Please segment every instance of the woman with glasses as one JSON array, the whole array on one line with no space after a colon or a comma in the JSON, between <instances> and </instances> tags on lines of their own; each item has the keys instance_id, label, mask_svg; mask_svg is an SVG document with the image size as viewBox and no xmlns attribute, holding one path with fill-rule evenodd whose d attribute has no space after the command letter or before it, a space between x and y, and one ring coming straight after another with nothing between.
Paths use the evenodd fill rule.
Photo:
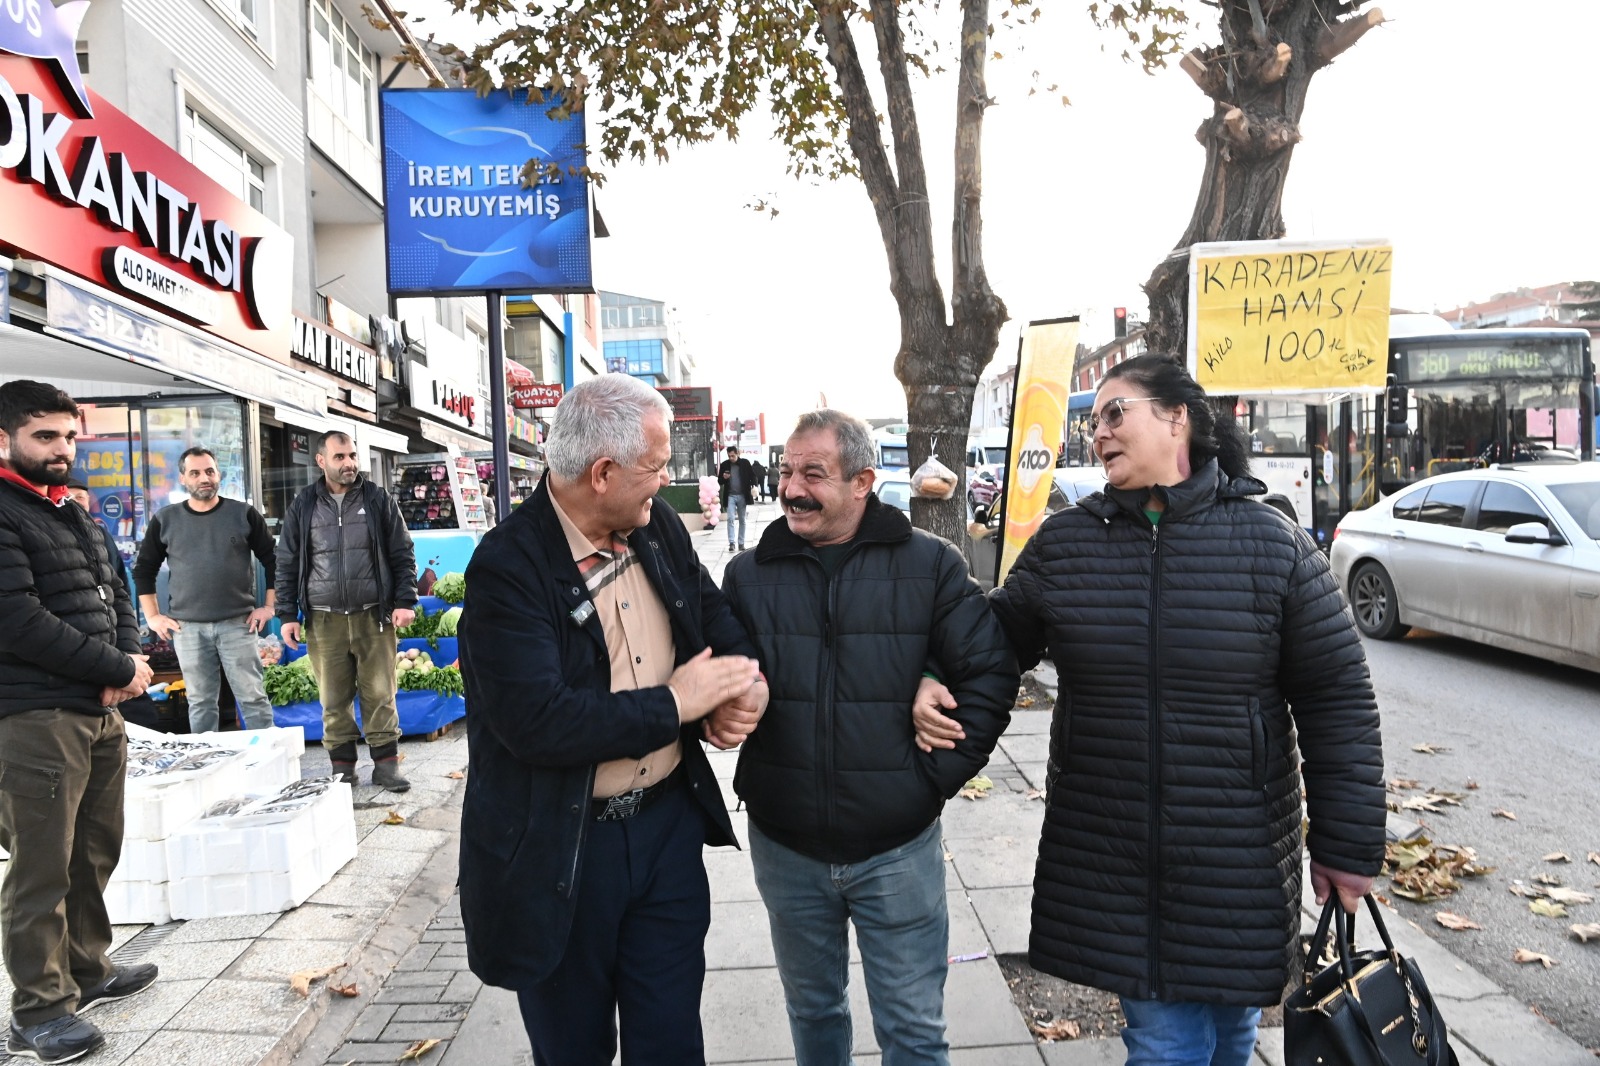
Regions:
<instances>
[{"instance_id":1,"label":"woman with glasses","mask_svg":"<svg viewBox=\"0 0 1600 1066\"><path fill-rule=\"evenodd\" d=\"M1382 866L1386 816L1378 713L1362 646L1324 557L1309 537L1278 511L1253 499L1266 488L1251 476L1244 436L1229 414L1219 415L1180 363L1149 354L1112 367L1097 393L1089 430L1109 486L1048 518L991 600L1026 670L1048 654L1061 675L1047 767L1047 803L1035 880L1029 962L1038 970L1121 996L1129 1066L1244 1066L1254 1049L1261 1008L1279 1002L1295 958L1301 901L1302 777L1308 806L1312 885L1320 902L1333 890L1352 911ZM948 734L919 708L917 728L924 746L947 743Z\"/></svg>"}]
</instances>

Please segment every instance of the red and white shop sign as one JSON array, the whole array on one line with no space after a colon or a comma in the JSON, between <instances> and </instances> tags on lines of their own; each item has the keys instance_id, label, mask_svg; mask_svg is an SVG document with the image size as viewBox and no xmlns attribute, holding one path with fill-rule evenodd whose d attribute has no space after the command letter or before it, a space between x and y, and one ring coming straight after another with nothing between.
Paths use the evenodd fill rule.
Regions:
<instances>
[{"instance_id":1,"label":"red and white shop sign","mask_svg":"<svg viewBox=\"0 0 1600 1066\"><path fill-rule=\"evenodd\" d=\"M210 333L278 360L290 351L293 241L283 230L212 180L172 148L92 91L88 93L91 116L73 93L64 91L46 62L0 54L0 246L125 292L146 304L202 324Z\"/></svg>"}]
</instances>

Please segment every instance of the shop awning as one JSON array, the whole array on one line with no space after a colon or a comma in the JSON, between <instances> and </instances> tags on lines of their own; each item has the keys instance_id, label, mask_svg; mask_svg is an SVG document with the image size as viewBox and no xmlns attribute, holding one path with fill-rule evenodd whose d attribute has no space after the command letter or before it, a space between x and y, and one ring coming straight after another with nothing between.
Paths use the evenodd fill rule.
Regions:
<instances>
[{"instance_id":1,"label":"shop awning","mask_svg":"<svg viewBox=\"0 0 1600 1066\"><path fill-rule=\"evenodd\" d=\"M281 414L292 411L313 419L327 419L327 387L310 376L268 360L63 271L41 264L36 269L46 281L47 334L119 358L139 367L274 407Z\"/></svg>"}]
</instances>

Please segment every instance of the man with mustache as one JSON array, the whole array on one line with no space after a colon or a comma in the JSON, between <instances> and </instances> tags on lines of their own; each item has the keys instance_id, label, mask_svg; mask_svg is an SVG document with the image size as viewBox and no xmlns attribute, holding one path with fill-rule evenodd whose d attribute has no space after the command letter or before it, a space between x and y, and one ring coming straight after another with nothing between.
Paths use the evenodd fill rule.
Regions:
<instances>
[{"instance_id":1,"label":"man with mustache","mask_svg":"<svg viewBox=\"0 0 1600 1066\"><path fill-rule=\"evenodd\" d=\"M273 725L273 711L264 691L263 670L255 638L268 625L275 611L275 544L262 515L249 504L219 496L220 476L214 452L196 445L181 453L178 476L189 500L162 508L148 524L133 571L140 605L150 631L173 644L187 686L190 729L197 733L218 729L220 683L224 673L241 709L244 728L259 729ZM159 610L156 582L163 561L170 566L168 614ZM265 606L257 606L257 574L252 555L266 570Z\"/></svg>"},{"instance_id":2,"label":"man with mustache","mask_svg":"<svg viewBox=\"0 0 1600 1066\"><path fill-rule=\"evenodd\" d=\"M75 456L80 410L69 395L47 383L17 379L0 386L0 846L10 854L0 906L5 965L13 985L7 1052L49 1063L72 1061L105 1044L103 1033L79 1015L92 1006L138 994L156 981L156 965L115 966L107 956L113 939L103 893L122 851L126 740L117 703L145 692L153 674L139 649L132 605L89 516L71 501L67 484Z\"/></svg>"},{"instance_id":3,"label":"man with mustache","mask_svg":"<svg viewBox=\"0 0 1600 1066\"><path fill-rule=\"evenodd\" d=\"M943 804L983 767L1007 722L1020 679L1016 661L961 553L873 495L875 450L867 424L836 410L821 410L802 416L782 456L778 497L785 518L768 526L754 553L737 555L725 571L724 592L755 642L770 685L770 704L741 752L734 787L748 806L753 872L766 907L799 1066L845 1066L853 1040L847 989L848 925L855 927L873 1019L885 1062L947 1065L943 997L948 955L948 919L939 817ZM966 735L955 748L923 753L916 747L909 713L926 670L936 674L955 694Z\"/></svg>"},{"instance_id":4,"label":"man with mustache","mask_svg":"<svg viewBox=\"0 0 1600 1066\"><path fill-rule=\"evenodd\" d=\"M303 636L320 691L324 726L323 744L330 754L333 773L348 784L356 784L357 745L364 731L373 761L372 783L390 791L405 792L411 785L398 771L399 722L395 700L397 631L413 622L418 599L414 546L397 505L385 491L359 473L355 443L344 433L329 430L320 437L315 461L324 474L294 497L284 517L276 557L276 609L285 643L293 650ZM363 720L358 726L352 707L359 687Z\"/></svg>"}]
</instances>

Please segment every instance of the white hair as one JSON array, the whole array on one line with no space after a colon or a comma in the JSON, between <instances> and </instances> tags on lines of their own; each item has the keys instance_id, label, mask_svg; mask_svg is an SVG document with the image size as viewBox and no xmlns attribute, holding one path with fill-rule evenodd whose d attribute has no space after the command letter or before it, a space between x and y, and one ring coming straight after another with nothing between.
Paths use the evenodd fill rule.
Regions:
<instances>
[{"instance_id":1,"label":"white hair","mask_svg":"<svg viewBox=\"0 0 1600 1066\"><path fill-rule=\"evenodd\" d=\"M672 410L663 396L645 382L626 374L612 373L585 380L568 390L559 403L545 445L545 458L550 471L568 481L580 479L600 458L608 457L628 466L638 462L647 448L643 427L647 414L659 412L671 428Z\"/></svg>"}]
</instances>

